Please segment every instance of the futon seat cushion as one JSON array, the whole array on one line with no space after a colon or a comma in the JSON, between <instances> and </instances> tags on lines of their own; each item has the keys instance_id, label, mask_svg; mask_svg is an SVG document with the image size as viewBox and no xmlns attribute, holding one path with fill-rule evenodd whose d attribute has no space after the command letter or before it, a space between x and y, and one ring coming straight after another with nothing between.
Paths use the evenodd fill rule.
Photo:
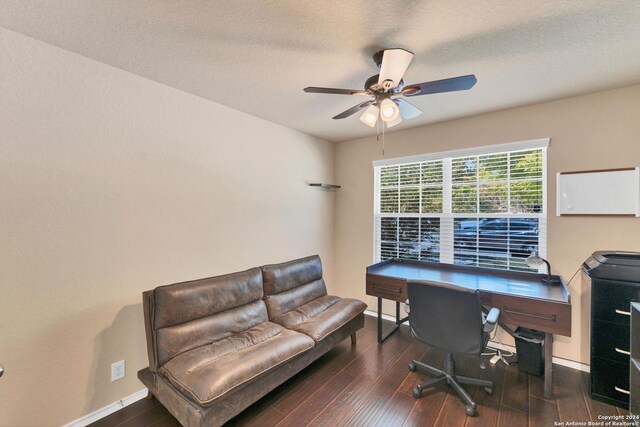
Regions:
<instances>
[{"instance_id":1,"label":"futon seat cushion","mask_svg":"<svg viewBox=\"0 0 640 427\"><path fill-rule=\"evenodd\" d=\"M367 308L366 304L359 300L348 298L342 298L330 295L325 295L277 317L272 320L288 329L291 329L309 336L316 341L320 341L330 334L344 325L361 313Z\"/></svg>"},{"instance_id":2,"label":"futon seat cushion","mask_svg":"<svg viewBox=\"0 0 640 427\"><path fill-rule=\"evenodd\" d=\"M267 321L244 331L207 345L201 346L179 355L166 362L159 371L173 386L202 405L207 406L224 395L260 375L284 363L316 345L312 339L300 333L288 330L277 324Z\"/></svg>"}]
</instances>

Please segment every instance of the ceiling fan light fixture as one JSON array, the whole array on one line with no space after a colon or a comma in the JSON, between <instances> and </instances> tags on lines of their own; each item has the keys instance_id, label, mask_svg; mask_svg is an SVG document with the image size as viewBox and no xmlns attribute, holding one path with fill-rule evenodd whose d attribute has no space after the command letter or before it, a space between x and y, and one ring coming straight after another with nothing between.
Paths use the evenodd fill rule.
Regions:
<instances>
[{"instance_id":1,"label":"ceiling fan light fixture","mask_svg":"<svg viewBox=\"0 0 640 427\"><path fill-rule=\"evenodd\" d=\"M360 119L362 122L371 127L375 126L377 122L379 114L379 110L377 106L373 105L370 105L364 112L361 116Z\"/></svg>"},{"instance_id":2,"label":"ceiling fan light fixture","mask_svg":"<svg viewBox=\"0 0 640 427\"><path fill-rule=\"evenodd\" d=\"M380 108L381 116L382 120L388 123L394 121L399 115L399 110L397 106L391 99L388 98L383 100L380 104Z\"/></svg>"},{"instance_id":3,"label":"ceiling fan light fixture","mask_svg":"<svg viewBox=\"0 0 640 427\"><path fill-rule=\"evenodd\" d=\"M395 126L403 121L401 115L399 115L392 121L386 122L387 129Z\"/></svg>"}]
</instances>

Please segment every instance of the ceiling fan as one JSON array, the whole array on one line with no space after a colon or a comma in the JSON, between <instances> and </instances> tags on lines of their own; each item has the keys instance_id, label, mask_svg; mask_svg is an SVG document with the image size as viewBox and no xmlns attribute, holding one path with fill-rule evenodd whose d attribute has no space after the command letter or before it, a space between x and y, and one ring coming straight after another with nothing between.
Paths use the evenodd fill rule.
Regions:
<instances>
[{"instance_id":1,"label":"ceiling fan","mask_svg":"<svg viewBox=\"0 0 640 427\"><path fill-rule=\"evenodd\" d=\"M421 115L422 111L401 97L410 97L471 89L477 81L475 75L468 75L404 86L403 77L414 55L413 53L400 48L377 51L372 58L380 70L379 74L373 76L366 80L363 90L343 89L316 87L305 87L304 92L315 93L368 96L373 98L356 105L332 118L335 119L343 119L365 109L359 120L371 127L375 126L379 117L389 127L397 125L404 119L410 119Z\"/></svg>"}]
</instances>

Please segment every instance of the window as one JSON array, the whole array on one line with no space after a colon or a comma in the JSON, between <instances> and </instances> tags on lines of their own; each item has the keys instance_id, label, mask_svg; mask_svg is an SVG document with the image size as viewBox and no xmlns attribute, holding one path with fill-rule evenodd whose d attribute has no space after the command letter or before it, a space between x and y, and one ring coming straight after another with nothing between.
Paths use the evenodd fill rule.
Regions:
<instances>
[{"instance_id":1,"label":"window","mask_svg":"<svg viewBox=\"0 0 640 427\"><path fill-rule=\"evenodd\" d=\"M423 156L374 162L375 179L374 230L375 262L393 258L423 260L504 269L529 271L524 259L536 249L544 258L546 251L546 151L548 139Z\"/></svg>"}]
</instances>

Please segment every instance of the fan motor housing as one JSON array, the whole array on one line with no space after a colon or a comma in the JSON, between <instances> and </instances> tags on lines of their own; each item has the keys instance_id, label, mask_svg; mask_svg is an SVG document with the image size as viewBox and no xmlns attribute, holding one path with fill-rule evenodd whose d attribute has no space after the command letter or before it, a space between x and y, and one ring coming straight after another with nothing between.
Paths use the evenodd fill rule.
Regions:
<instances>
[{"instance_id":1,"label":"fan motor housing","mask_svg":"<svg viewBox=\"0 0 640 427\"><path fill-rule=\"evenodd\" d=\"M374 88L374 86L377 86L378 82L379 76L380 75L376 74L367 79L365 83L364 88L366 91L376 91L377 88Z\"/></svg>"},{"instance_id":2,"label":"fan motor housing","mask_svg":"<svg viewBox=\"0 0 640 427\"><path fill-rule=\"evenodd\" d=\"M364 89L369 92L380 93L385 92L384 88L378 85L379 75L380 74L376 74L367 79L364 86ZM392 89L394 93L400 93L404 86L403 80L402 79L396 87Z\"/></svg>"}]
</instances>

